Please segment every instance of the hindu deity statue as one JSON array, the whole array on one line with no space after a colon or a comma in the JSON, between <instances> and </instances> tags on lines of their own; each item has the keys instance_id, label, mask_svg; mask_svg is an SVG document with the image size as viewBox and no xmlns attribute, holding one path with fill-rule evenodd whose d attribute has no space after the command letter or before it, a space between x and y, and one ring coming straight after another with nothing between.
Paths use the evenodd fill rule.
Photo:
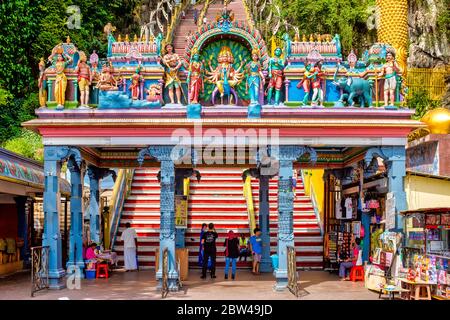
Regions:
<instances>
[{"instance_id":1,"label":"hindu deity statue","mask_svg":"<svg viewBox=\"0 0 450 320\"><path fill-rule=\"evenodd\" d=\"M284 70L285 66L285 61L281 58L282 52L281 48L276 48L274 53L276 57L272 57L269 61L268 71L269 75L269 84L268 86L267 101L269 105L271 103L272 99L273 90L275 90L275 95L274 99L275 101L274 105L279 105L280 101L280 96L283 83Z\"/></svg>"},{"instance_id":2,"label":"hindu deity statue","mask_svg":"<svg viewBox=\"0 0 450 320\"><path fill-rule=\"evenodd\" d=\"M246 85L246 89L248 93L249 91L250 97L250 104L259 104L259 95L260 91L264 86L265 82L265 78L262 72L261 62L259 61L260 57L259 50L255 48L252 52L252 60L247 66L247 71L248 75Z\"/></svg>"},{"instance_id":3,"label":"hindu deity statue","mask_svg":"<svg viewBox=\"0 0 450 320\"><path fill-rule=\"evenodd\" d=\"M106 63L102 68L101 74L97 83L96 88L97 88L104 91L116 91L118 90L117 81L111 73L111 68Z\"/></svg>"},{"instance_id":4,"label":"hindu deity statue","mask_svg":"<svg viewBox=\"0 0 450 320\"><path fill-rule=\"evenodd\" d=\"M208 62L210 71L206 71L208 75L207 80L215 85L216 87L213 92L212 99L218 90L219 94L220 92L221 102L223 105L223 98L225 95L229 96L229 104L232 104L233 93L236 100L238 95L235 95L234 87L242 81L244 77L244 72L240 72L244 64L242 60L240 66L235 70L233 66L234 61L234 57L231 50L229 46L223 46L220 51L217 58L218 64L214 70L211 65L211 61Z\"/></svg>"},{"instance_id":5,"label":"hindu deity statue","mask_svg":"<svg viewBox=\"0 0 450 320\"><path fill-rule=\"evenodd\" d=\"M153 103L159 103L161 96L161 90L160 85L156 84L152 84L146 91L147 95L146 100Z\"/></svg>"},{"instance_id":6,"label":"hindu deity statue","mask_svg":"<svg viewBox=\"0 0 450 320\"><path fill-rule=\"evenodd\" d=\"M400 68L395 60L395 52L391 50L386 52L386 62L383 66L381 72L377 75L380 77L384 76L384 102L385 106L388 106L389 97L390 99L390 105L393 106L395 101L395 92L397 85L397 77L401 72Z\"/></svg>"},{"instance_id":7,"label":"hindu deity statue","mask_svg":"<svg viewBox=\"0 0 450 320\"><path fill-rule=\"evenodd\" d=\"M199 104L199 93L204 91L203 73L204 71L203 64L200 60L200 57L197 48L193 48L191 52L192 56L189 66L187 79L189 91L189 103L195 104Z\"/></svg>"},{"instance_id":8,"label":"hindu deity statue","mask_svg":"<svg viewBox=\"0 0 450 320\"><path fill-rule=\"evenodd\" d=\"M132 100L137 100L139 99L140 91L140 85L143 80L143 78L140 72L141 67L139 66L138 66L135 71L135 75L134 73L131 77L131 83L130 87L131 95Z\"/></svg>"},{"instance_id":9,"label":"hindu deity statue","mask_svg":"<svg viewBox=\"0 0 450 320\"><path fill-rule=\"evenodd\" d=\"M87 107L89 100L89 90L92 79L92 76L90 68L86 61L87 61L86 55L83 51L79 51L79 61L75 70L78 75L78 84L80 92L80 107Z\"/></svg>"},{"instance_id":10,"label":"hindu deity statue","mask_svg":"<svg viewBox=\"0 0 450 320\"><path fill-rule=\"evenodd\" d=\"M67 88L67 78L64 72L67 66L72 62L72 58L68 55L64 53L64 49L61 43L60 45L56 46L53 51L51 55L49 56L48 60L53 63L55 70L56 75L54 83L54 94L57 105L56 109L64 109L66 88Z\"/></svg>"},{"instance_id":11,"label":"hindu deity statue","mask_svg":"<svg viewBox=\"0 0 450 320\"><path fill-rule=\"evenodd\" d=\"M45 108L46 107L47 97L47 78L45 74L45 63L44 58L41 58L39 64L39 78L38 82L39 92L39 103L41 108Z\"/></svg>"},{"instance_id":12,"label":"hindu deity statue","mask_svg":"<svg viewBox=\"0 0 450 320\"><path fill-rule=\"evenodd\" d=\"M322 70L322 62L320 59L319 61L315 63L313 68L312 71L312 86L313 90L312 103L313 106L317 106L318 103L320 105L319 106L323 107L324 96L322 86L322 82L323 84L325 74Z\"/></svg>"},{"instance_id":13,"label":"hindu deity statue","mask_svg":"<svg viewBox=\"0 0 450 320\"><path fill-rule=\"evenodd\" d=\"M173 105L175 103L174 96L174 91L177 98L177 102L181 105L181 82L178 75L179 68L182 66L182 62L179 56L174 52L174 47L170 44L166 44L164 48L165 54L161 61L165 68L165 87L168 91L170 101Z\"/></svg>"},{"instance_id":14,"label":"hindu deity statue","mask_svg":"<svg viewBox=\"0 0 450 320\"><path fill-rule=\"evenodd\" d=\"M92 70L91 71L91 82L94 81L98 81L99 78L98 65L99 58L98 55L94 49L93 52L90 56L89 59L91 66Z\"/></svg>"},{"instance_id":15,"label":"hindu deity statue","mask_svg":"<svg viewBox=\"0 0 450 320\"><path fill-rule=\"evenodd\" d=\"M302 80L297 84L297 88L303 87L303 89L305 93L302 103L303 105L307 105L308 100L311 86L311 79L312 79L314 75L311 71L312 66L313 65L308 62L306 62L305 70L303 76Z\"/></svg>"}]
</instances>

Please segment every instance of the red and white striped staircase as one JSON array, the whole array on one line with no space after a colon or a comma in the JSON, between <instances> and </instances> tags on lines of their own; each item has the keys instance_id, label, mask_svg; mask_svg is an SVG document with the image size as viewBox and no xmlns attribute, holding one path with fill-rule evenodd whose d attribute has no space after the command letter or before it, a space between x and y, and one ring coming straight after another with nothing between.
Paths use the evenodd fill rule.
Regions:
<instances>
[{"instance_id":1,"label":"red and white striped staircase","mask_svg":"<svg viewBox=\"0 0 450 320\"><path fill-rule=\"evenodd\" d=\"M120 241L121 232L125 229L125 224L129 222L132 228L136 229L139 245L138 254L139 268L144 269L154 267L155 259L155 250L159 245L160 217L160 184L157 179L157 174L161 168L147 168L143 169L135 169L130 195L125 201L119 224L119 228L114 245L113 249L117 252L119 260L119 265L123 265L123 241Z\"/></svg>"},{"instance_id":2,"label":"red and white striped staircase","mask_svg":"<svg viewBox=\"0 0 450 320\"><path fill-rule=\"evenodd\" d=\"M223 243L229 229L239 233L250 234L246 201L243 195L242 168L201 168L201 182L192 177L190 188L188 226L185 237L186 245L189 250L189 261L190 267L198 267L198 249L201 224L213 222L219 235L217 242L217 263L219 267L224 265L224 252ZM142 269L153 267L155 250L159 245L159 233L160 213L159 208L160 196L160 185L156 178L159 168L136 169L133 180L131 193L124 205L117 237L119 239L126 222L130 222L132 227L136 229L140 245L138 255L139 264ZM303 181L297 181L296 196L294 203L294 225L295 245L297 253L297 268L320 269L323 265L323 240L310 198L304 194ZM277 178L272 178L269 184L271 253L276 253L277 243ZM252 179L252 190L255 209L255 219L258 224L259 184L257 179ZM123 264L123 244L120 240L115 242L114 249L119 255L119 264ZM238 263L238 267L251 267L250 259L247 263L243 262Z\"/></svg>"}]
</instances>

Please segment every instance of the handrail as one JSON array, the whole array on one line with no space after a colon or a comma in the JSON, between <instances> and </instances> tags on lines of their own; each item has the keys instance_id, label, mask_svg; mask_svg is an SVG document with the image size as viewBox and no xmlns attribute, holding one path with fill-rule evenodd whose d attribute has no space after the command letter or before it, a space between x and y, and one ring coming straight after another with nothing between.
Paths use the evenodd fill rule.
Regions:
<instances>
[{"instance_id":1,"label":"handrail","mask_svg":"<svg viewBox=\"0 0 450 320\"><path fill-rule=\"evenodd\" d=\"M182 11L184 11L190 4L190 0L186 0L183 2L175 6L175 13L171 16L171 20L167 30L167 34L166 36L165 43L167 44L171 43L173 39L173 35L177 26L179 22Z\"/></svg>"},{"instance_id":2,"label":"handrail","mask_svg":"<svg viewBox=\"0 0 450 320\"><path fill-rule=\"evenodd\" d=\"M111 200L110 215L109 213L111 223L110 232L110 237L111 241L109 246L104 246L112 249L116 240L116 236L118 231L123 206L130 193L131 189L131 184L133 177L134 173L134 169L122 169L118 171L118 176L115 183Z\"/></svg>"},{"instance_id":3,"label":"handrail","mask_svg":"<svg viewBox=\"0 0 450 320\"><path fill-rule=\"evenodd\" d=\"M246 200L249 223L250 229L250 234L253 235L253 231L256 227L255 215L254 211L253 196L251 186L251 176L247 174L243 187L243 194Z\"/></svg>"},{"instance_id":4,"label":"handrail","mask_svg":"<svg viewBox=\"0 0 450 320\"><path fill-rule=\"evenodd\" d=\"M255 25L253 17L251 13L248 5L247 0L242 0L242 1L245 11L247 17L247 21L251 29L255 29Z\"/></svg>"},{"instance_id":5,"label":"handrail","mask_svg":"<svg viewBox=\"0 0 450 320\"><path fill-rule=\"evenodd\" d=\"M316 197L312 181L310 178L309 185L309 196L313 205L314 212L317 220L319 224L321 231L321 235L325 234L324 233L324 228L323 223L321 219L319 209L318 211L318 206ZM304 172L305 171L301 170L302 181L304 186L305 186L304 182L305 182L304 176Z\"/></svg>"},{"instance_id":6,"label":"handrail","mask_svg":"<svg viewBox=\"0 0 450 320\"><path fill-rule=\"evenodd\" d=\"M198 30L200 30L201 26L202 26L204 17L208 9L211 2L210 0L206 0L204 5L202 9L198 18L197 23Z\"/></svg>"}]
</instances>

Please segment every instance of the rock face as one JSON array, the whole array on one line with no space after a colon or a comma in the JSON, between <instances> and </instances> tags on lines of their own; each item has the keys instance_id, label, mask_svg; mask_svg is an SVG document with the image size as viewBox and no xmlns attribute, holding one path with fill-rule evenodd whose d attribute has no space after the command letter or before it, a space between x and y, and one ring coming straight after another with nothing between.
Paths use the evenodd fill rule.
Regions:
<instances>
[{"instance_id":1,"label":"rock face","mask_svg":"<svg viewBox=\"0 0 450 320\"><path fill-rule=\"evenodd\" d=\"M409 37L410 42L409 51L408 66L415 68L428 68L441 67L450 63L450 49L447 36L443 28L439 26L439 18L448 8L448 0L409 0L408 15Z\"/></svg>"}]
</instances>

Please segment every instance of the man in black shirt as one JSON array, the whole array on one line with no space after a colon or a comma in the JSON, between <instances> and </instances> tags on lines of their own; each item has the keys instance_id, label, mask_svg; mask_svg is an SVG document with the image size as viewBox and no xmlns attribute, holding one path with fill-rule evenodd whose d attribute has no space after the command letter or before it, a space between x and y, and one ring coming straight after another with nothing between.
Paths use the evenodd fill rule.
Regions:
<instances>
[{"instance_id":1,"label":"man in black shirt","mask_svg":"<svg viewBox=\"0 0 450 320\"><path fill-rule=\"evenodd\" d=\"M211 257L211 278L216 278L215 274L216 252L216 239L219 237L215 230L213 223L209 223L207 231L203 233L202 239L203 249L204 250L203 255L203 259L202 274L201 278L204 279L206 278L206 274L208 263L209 258Z\"/></svg>"}]
</instances>

